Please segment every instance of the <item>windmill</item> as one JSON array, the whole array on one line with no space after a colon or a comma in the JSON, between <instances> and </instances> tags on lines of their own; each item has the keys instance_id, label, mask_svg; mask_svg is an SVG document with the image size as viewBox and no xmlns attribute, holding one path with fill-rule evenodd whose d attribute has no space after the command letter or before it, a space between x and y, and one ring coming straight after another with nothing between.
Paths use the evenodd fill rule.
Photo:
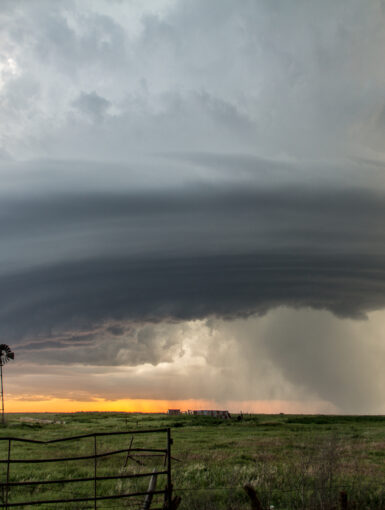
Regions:
<instances>
[{"instance_id":1,"label":"windmill","mask_svg":"<svg viewBox=\"0 0 385 510\"><path fill-rule=\"evenodd\" d=\"M3 367L10 359L14 360L14 354L11 350L9 346L5 344L0 344L0 367L1 389L1 393L2 415L2 424L4 425L5 422L4 417L4 401L3 380Z\"/></svg>"}]
</instances>

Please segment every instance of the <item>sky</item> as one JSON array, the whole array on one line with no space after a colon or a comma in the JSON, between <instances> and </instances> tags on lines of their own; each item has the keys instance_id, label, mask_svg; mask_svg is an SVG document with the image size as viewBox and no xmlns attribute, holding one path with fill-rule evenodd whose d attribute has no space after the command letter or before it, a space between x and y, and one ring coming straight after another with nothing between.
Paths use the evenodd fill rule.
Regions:
<instances>
[{"instance_id":1,"label":"sky","mask_svg":"<svg viewBox=\"0 0 385 510\"><path fill-rule=\"evenodd\" d=\"M172 406L184 409L213 408L249 412L322 413L385 413L385 94L385 2L381 0L297 0L289 3L285 0L125 0L1 0L0 13L0 339L15 351L15 361L4 367L7 411L71 411L86 410L163 411Z\"/></svg>"}]
</instances>

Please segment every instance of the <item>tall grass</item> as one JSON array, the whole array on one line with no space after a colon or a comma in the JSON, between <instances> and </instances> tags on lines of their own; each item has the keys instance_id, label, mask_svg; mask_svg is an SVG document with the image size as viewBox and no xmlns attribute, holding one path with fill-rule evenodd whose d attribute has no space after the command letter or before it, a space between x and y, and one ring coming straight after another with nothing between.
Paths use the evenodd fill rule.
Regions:
<instances>
[{"instance_id":1,"label":"tall grass","mask_svg":"<svg viewBox=\"0 0 385 510\"><path fill-rule=\"evenodd\" d=\"M251 507L243 487L248 484L255 488L264 509L287 510L337 510L340 490L346 490L350 509L385 510L385 417L293 416L280 415L270 416L244 416L242 422L235 419L224 421L205 417L104 413L77 413L73 415L58 415L51 418L66 422L66 425L21 423L18 416L10 416L8 426L0 430L0 435L47 439L96 432L172 426L173 456L179 460L173 461L173 484L177 493L182 496L181 510L243 510ZM62 468L53 466L11 466L11 479L29 479L38 475L55 478L80 475L80 471L92 468L85 462L83 466ZM101 484L99 488L100 494L146 488L148 480L127 480ZM123 455L112 461L101 461L97 469L105 473L135 472L142 468L132 462L123 470L124 459ZM102 450L122 448L122 437L115 437L100 446ZM101 508L130 508L132 502L124 501L99 504ZM92 443L77 443L75 455L90 453ZM27 458L36 454L31 446L19 447L18 456ZM65 447L55 446L46 455L66 456ZM52 496L64 495L71 488L58 486ZM32 497L42 493L43 488L36 488L31 491ZM145 468L151 470L153 463L147 459ZM89 494L92 487L85 486L83 494ZM156 439L151 445L158 448L161 442ZM136 446L145 440L135 438ZM1 450L0 457L5 459L6 451ZM4 466L0 474L4 478ZM165 481L159 480L161 488Z\"/></svg>"}]
</instances>

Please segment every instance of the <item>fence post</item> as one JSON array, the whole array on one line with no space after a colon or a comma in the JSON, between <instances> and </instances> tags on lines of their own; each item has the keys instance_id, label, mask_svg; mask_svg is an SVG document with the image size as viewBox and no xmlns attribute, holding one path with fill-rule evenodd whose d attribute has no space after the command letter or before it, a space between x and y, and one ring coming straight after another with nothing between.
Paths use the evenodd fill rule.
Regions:
<instances>
[{"instance_id":1,"label":"fence post","mask_svg":"<svg viewBox=\"0 0 385 510\"><path fill-rule=\"evenodd\" d=\"M341 491L339 495L340 509L343 510L348 510L348 499L347 494L345 491Z\"/></svg>"},{"instance_id":2,"label":"fence post","mask_svg":"<svg viewBox=\"0 0 385 510\"><path fill-rule=\"evenodd\" d=\"M134 437L135 436L132 436L130 442L129 449L128 447L126 459L124 465L124 467L126 467L128 462L128 460L130 457L130 451L133 443Z\"/></svg>"},{"instance_id":3,"label":"fence post","mask_svg":"<svg viewBox=\"0 0 385 510\"><path fill-rule=\"evenodd\" d=\"M249 485L245 485L244 488L245 491L249 497L251 504L251 510L263 510L262 504L260 502L254 489L254 488Z\"/></svg>"},{"instance_id":4,"label":"fence post","mask_svg":"<svg viewBox=\"0 0 385 510\"><path fill-rule=\"evenodd\" d=\"M171 447L172 441L171 436L171 432L170 428L167 428L167 490L166 499L167 507L171 509L172 495L171 470Z\"/></svg>"},{"instance_id":5,"label":"fence post","mask_svg":"<svg viewBox=\"0 0 385 510\"><path fill-rule=\"evenodd\" d=\"M155 491L156 487L157 479L157 475L153 474L150 479L147 491L143 505L142 510L149 510L150 508L153 496L153 491ZM156 472L156 468L154 468L152 472Z\"/></svg>"},{"instance_id":6,"label":"fence post","mask_svg":"<svg viewBox=\"0 0 385 510\"><path fill-rule=\"evenodd\" d=\"M94 509L96 510L97 508L97 479L96 481L97 473L97 438L95 433L94 436Z\"/></svg>"},{"instance_id":7,"label":"fence post","mask_svg":"<svg viewBox=\"0 0 385 510\"><path fill-rule=\"evenodd\" d=\"M7 466L6 480L5 499L5 510L8 510L8 504L9 486L10 468L11 448L11 439L9 439L8 442L8 447Z\"/></svg>"}]
</instances>

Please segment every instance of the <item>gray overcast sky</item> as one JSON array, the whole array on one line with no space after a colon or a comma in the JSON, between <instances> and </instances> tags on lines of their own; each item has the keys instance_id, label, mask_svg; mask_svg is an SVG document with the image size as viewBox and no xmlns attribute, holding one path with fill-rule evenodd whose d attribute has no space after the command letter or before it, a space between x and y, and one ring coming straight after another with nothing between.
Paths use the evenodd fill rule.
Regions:
<instances>
[{"instance_id":1,"label":"gray overcast sky","mask_svg":"<svg viewBox=\"0 0 385 510\"><path fill-rule=\"evenodd\" d=\"M247 401L255 411L264 401L286 409L343 412L385 412L384 342L385 300L385 156L384 152L385 118L385 2L381 0L322 1L212 0L90 1L2 0L0 11L0 339L15 348L18 360L9 371L9 390L14 401L65 399L113 399L205 400L224 406ZM201 369L210 374L204 387L197 382ZM36 369L44 363L45 380Z\"/></svg>"}]
</instances>

